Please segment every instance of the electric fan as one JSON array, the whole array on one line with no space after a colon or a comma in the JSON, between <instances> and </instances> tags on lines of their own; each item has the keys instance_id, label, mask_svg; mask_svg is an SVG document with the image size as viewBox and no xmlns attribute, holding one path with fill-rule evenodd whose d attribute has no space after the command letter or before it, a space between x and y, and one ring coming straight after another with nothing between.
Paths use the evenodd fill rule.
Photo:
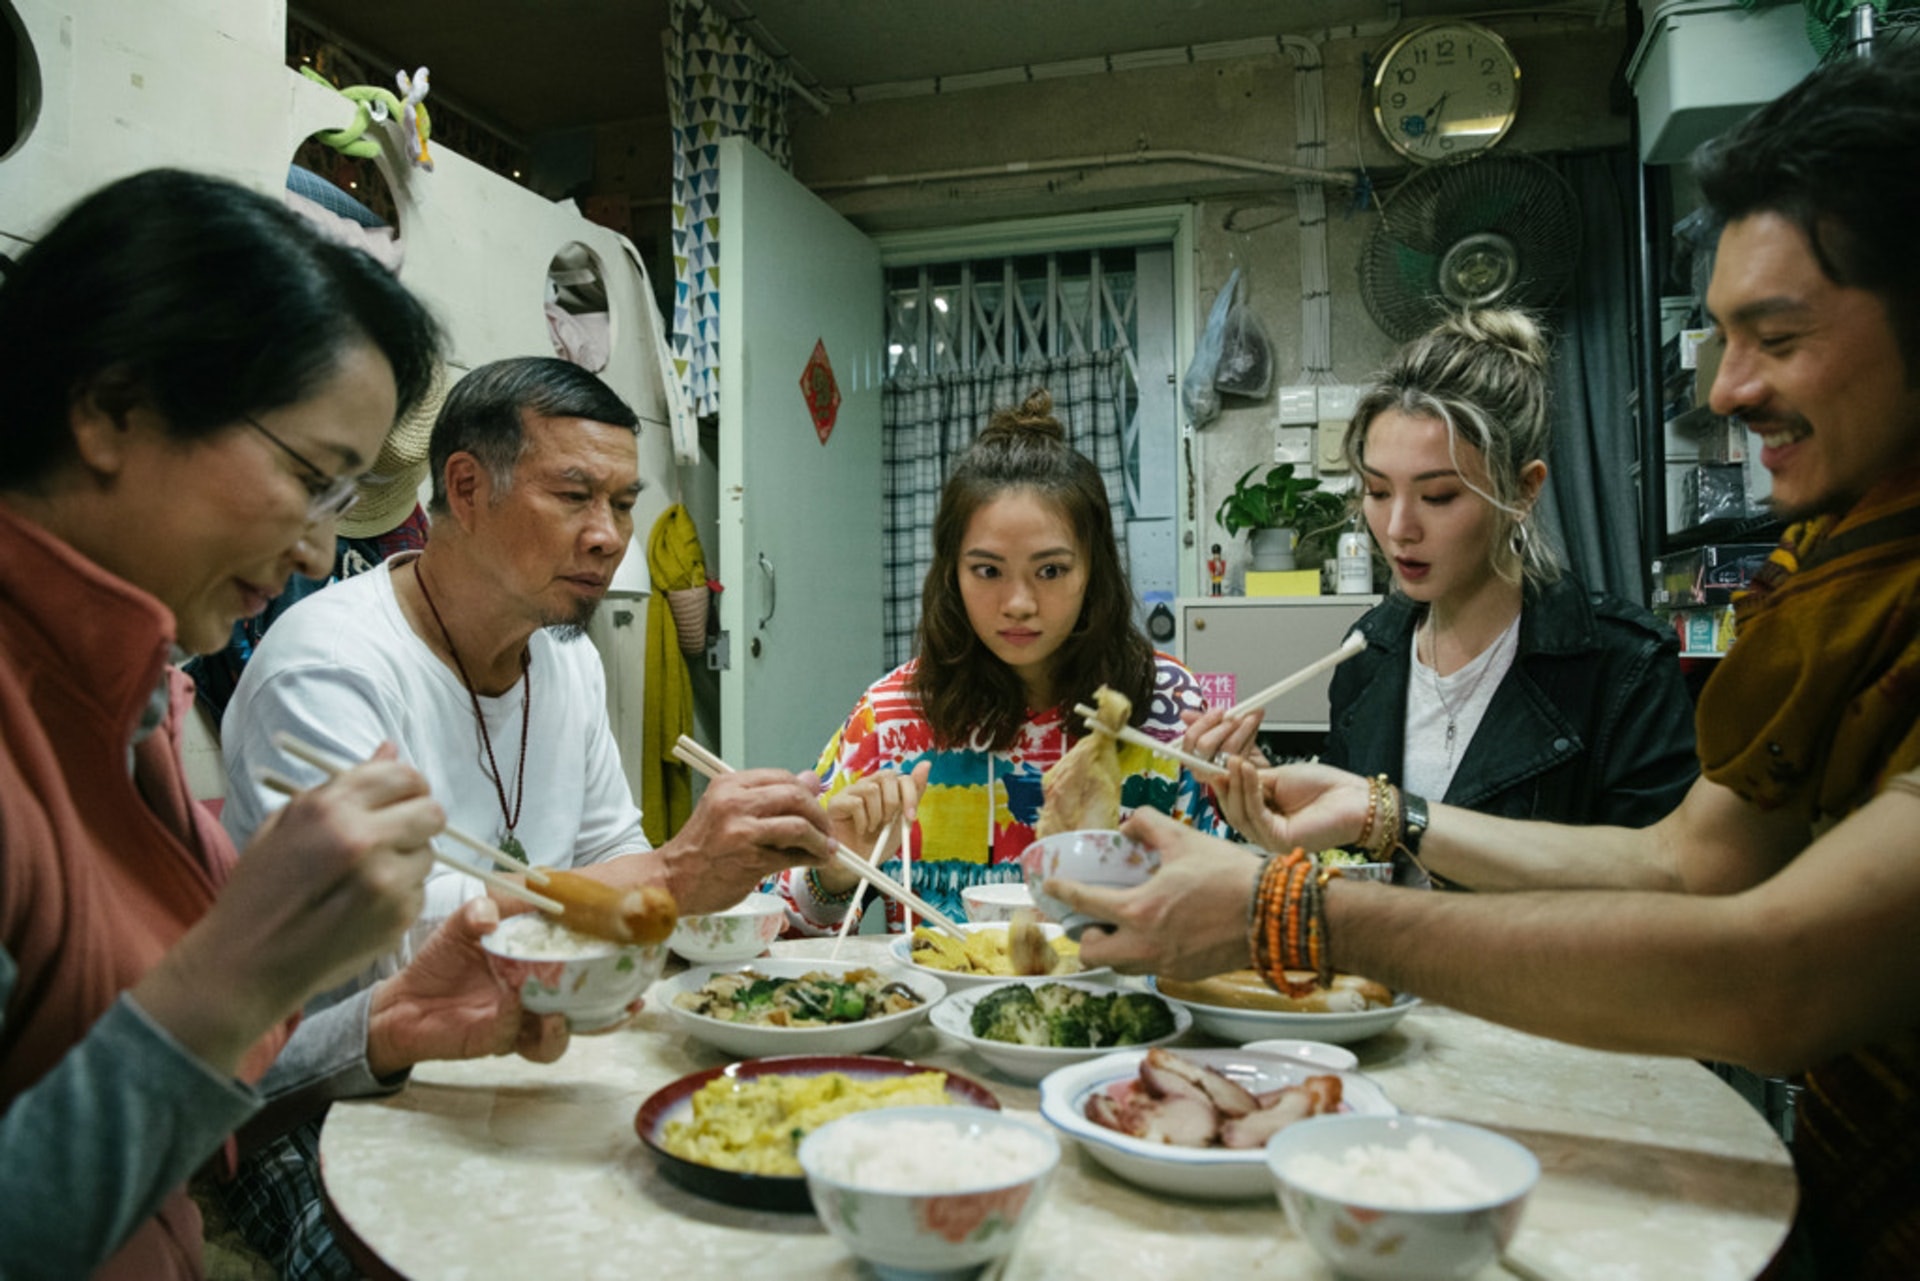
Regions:
<instances>
[{"instance_id":1,"label":"electric fan","mask_svg":"<svg viewBox=\"0 0 1920 1281\"><path fill-rule=\"evenodd\" d=\"M1568 183L1547 164L1520 154L1494 153L1418 170L1389 196L1362 253L1360 272L1363 300L1380 329L1401 342L1418 336L1451 311L1498 306L1545 310L1561 298L1581 252L1576 200Z\"/></svg>"}]
</instances>

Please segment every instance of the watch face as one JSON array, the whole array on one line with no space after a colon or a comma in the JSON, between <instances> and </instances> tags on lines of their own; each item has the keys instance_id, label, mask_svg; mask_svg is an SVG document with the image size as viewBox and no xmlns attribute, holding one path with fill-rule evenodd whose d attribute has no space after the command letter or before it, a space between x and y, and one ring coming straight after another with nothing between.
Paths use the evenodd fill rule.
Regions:
<instances>
[{"instance_id":1,"label":"watch face","mask_svg":"<svg viewBox=\"0 0 1920 1281\"><path fill-rule=\"evenodd\" d=\"M1491 31L1470 22L1444 22L1418 28L1397 39L1384 54L1374 80L1374 116L1384 137L1398 152L1420 163L1431 163L1484 150L1504 136L1516 115L1520 75L1518 64L1506 43Z\"/></svg>"}]
</instances>

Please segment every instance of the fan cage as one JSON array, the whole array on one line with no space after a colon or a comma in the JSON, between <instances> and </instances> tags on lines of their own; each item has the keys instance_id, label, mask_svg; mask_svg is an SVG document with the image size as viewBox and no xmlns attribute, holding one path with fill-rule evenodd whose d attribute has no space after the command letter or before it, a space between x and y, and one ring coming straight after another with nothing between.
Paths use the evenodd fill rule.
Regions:
<instances>
[{"instance_id":1,"label":"fan cage","mask_svg":"<svg viewBox=\"0 0 1920 1281\"><path fill-rule=\"evenodd\" d=\"M1570 185L1549 165L1518 153L1467 158L1416 172L1388 197L1363 249L1359 270L1363 299L1379 328L1400 342L1418 336L1462 304L1449 301L1440 274L1450 252L1470 244L1479 252L1454 252L1454 261L1473 263L1484 279L1510 280L1489 290L1473 282L1455 282L1455 297L1473 297L1473 305L1548 311L1564 294L1579 259L1581 241L1577 204Z\"/></svg>"}]
</instances>

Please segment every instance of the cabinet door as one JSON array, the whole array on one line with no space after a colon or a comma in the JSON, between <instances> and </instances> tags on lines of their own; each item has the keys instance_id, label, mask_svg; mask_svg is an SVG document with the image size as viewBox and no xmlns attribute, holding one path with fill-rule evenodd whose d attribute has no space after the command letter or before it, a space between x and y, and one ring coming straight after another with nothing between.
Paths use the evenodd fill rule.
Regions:
<instances>
[{"instance_id":1,"label":"cabinet door","mask_svg":"<svg viewBox=\"0 0 1920 1281\"><path fill-rule=\"evenodd\" d=\"M1236 699L1244 699L1336 649L1356 621L1380 599L1372 596L1253 599L1241 598L1189 598L1179 601L1183 663L1196 674L1231 673L1236 679ZM1332 674L1328 671L1267 705L1262 723L1264 730L1324 732L1328 727L1328 693Z\"/></svg>"}]
</instances>

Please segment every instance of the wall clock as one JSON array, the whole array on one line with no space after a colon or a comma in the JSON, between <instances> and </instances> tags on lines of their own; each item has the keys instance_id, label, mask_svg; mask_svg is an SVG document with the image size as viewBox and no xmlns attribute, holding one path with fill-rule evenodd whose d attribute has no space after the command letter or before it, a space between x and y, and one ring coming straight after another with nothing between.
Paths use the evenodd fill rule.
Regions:
<instances>
[{"instance_id":1,"label":"wall clock","mask_svg":"<svg viewBox=\"0 0 1920 1281\"><path fill-rule=\"evenodd\" d=\"M1387 143L1413 162L1427 164L1482 152L1505 136L1516 117L1520 84L1520 66L1506 43L1494 32L1475 22L1455 20L1428 24L1402 34L1384 51L1374 77L1372 90L1374 119Z\"/></svg>"}]
</instances>

